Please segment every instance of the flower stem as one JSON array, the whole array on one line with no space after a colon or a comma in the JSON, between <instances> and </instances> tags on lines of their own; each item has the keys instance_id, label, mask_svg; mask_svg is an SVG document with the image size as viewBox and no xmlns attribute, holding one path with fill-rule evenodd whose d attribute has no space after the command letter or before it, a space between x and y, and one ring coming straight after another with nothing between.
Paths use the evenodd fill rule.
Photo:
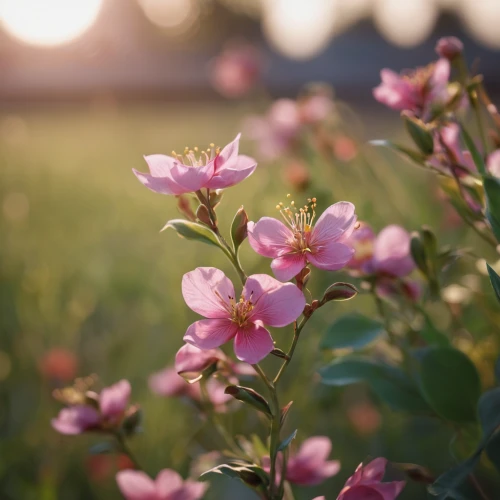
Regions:
<instances>
[{"instance_id":1,"label":"flower stem","mask_svg":"<svg viewBox=\"0 0 500 500\"><path fill-rule=\"evenodd\" d=\"M128 446L124 437L122 433L118 432L114 433L116 439L119 446L119 451L124 454L130 459L134 466L136 470L142 470L142 468L139 464L132 452Z\"/></svg>"}]
</instances>

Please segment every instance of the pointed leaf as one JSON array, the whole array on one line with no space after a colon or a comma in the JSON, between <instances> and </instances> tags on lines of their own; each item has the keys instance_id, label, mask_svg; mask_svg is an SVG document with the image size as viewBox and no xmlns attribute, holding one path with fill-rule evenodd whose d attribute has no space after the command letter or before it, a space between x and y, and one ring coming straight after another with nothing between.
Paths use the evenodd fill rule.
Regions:
<instances>
[{"instance_id":1,"label":"pointed leaf","mask_svg":"<svg viewBox=\"0 0 500 500\"><path fill-rule=\"evenodd\" d=\"M293 439L295 439L298 430L296 429L286 438L278 445L278 451L284 451L290 444Z\"/></svg>"},{"instance_id":2,"label":"pointed leaf","mask_svg":"<svg viewBox=\"0 0 500 500\"><path fill-rule=\"evenodd\" d=\"M272 417L272 413L268 403L262 396L253 389L241 386L234 385L226 386L225 393L232 396L236 399L250 405L259 411L265 414L269 417Z\"/></svg>"},{"instance_id":3,"label":"pointed leaf","mask_svg":"<svg viewBox=\"0 0 500 500\"><path fill-rule=\"evenodd\" d=\"M221 245L215 233L207 227L201 224L181 219L175 219L167 222L167 224L163 227L162 231L166 229L171 228L177 232L179 236L189 240L193 240L198 241L221 248Z\"/></svg>"},{"instance_id":4,"label":"pointed leaf","mask_svg":"<svg viewBox=\"0 0 500 500\"><path fill-rule=\"evenodd\" d=\"M408 159L422 166L425 166L425 156L421 153L417 151L412 150L409 148L397 144L387 140L373 140L368 142L375 146L382 146L402 154L404 156Z\"/></svg>"},{"instance_id":5,"label":"pointed leaf","mask_svg":"<svg viewBox=\"0 0 500 500\"><path fill-rule=\"evenodd\" d=\"M321 305L329 301L342 301L349 300L355 297L358 293L357 288L353 285L349 283L342 282L338 282L329 286L326 290L321 301L320 300Z\"/></svg>"},{"instance_id":6,"label":"pointed leaf","mask_svg":"<svg viewBox=\"0 0 500 500\"><path fill-rule=\"evenodd\" d=\"M462 132L462 136L465 144L467 148L471 154L473 161L479 173L486 176L486 169L484 160L482 156L471 137L467 131L463 126L461 130Z\"/></svg>"},{"instance_id":7,"label":"pointed leaf","mask_svg":"<svg viewBox=\"0 0 500 500\"><path fill-rule=\"evenodd\" d=\"M487 264L487 268L490 280L498 301L500 302L500 278L498 275L489 264Z\"/></svg>"}]
</instances>

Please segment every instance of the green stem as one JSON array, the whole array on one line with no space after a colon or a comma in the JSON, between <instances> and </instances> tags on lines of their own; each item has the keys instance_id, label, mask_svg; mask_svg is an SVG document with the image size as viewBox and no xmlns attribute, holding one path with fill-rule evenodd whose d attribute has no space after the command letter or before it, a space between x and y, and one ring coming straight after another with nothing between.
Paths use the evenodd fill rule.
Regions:
<instances>
[{"instance_id":1,"label":"green stem","mask_svg":"<svg viewBox=\"0 0 500 500\"><path fill-rule=\"evenodd\" d=\"M116 439L119 446L120 451L124 454L131 460L134 465L135 469L140 470L142 470L142 468L139 464L134 455L128 446L125 439L123 435L119 431L115 433L115 435Z\"/></svg>"}]
</instances>

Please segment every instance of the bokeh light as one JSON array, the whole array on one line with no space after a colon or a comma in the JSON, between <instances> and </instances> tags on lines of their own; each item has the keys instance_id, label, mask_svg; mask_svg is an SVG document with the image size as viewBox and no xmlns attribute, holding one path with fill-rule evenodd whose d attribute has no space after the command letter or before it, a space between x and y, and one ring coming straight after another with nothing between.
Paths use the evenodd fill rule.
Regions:
<instances>
[{"instance_id":1,"label":"bokeh light","mask_svg":"<svg viewBox=\"0 0 500 500\"><path fill-rule=\"evenodd\" d=\"M193 0L138 0L141 7L145 15L153 24L172 31L181 32L187 31L197 20L199 16L199 4Z\"/></svg>"},{"instance_id":2,"label":"bokeh light","mask_svg":"<svg viewBox=\"0 0 500 500\"><path fill-rule=\"evenodd\" d=\"M74 2L66 0L0 0L0 19L5 29L10 35L27 44L42 46L51 46L63 44L73 40L82 34L93 25L101 8L102 0L89 0Z\"/></svg>"},{"instance_id":3,"label":"bokeh light","mask_svg":"<svg viewBox=\"0 0 500 500\"><path fill-rule=\"evenodd\" d=\"M269 0L265 5L263 17L263 28L266 36L275 49L286 56L296 59L307 59L316 55L324 49L330 40L333 33L335 14L335 2L328 0Z\"/></svg>"},{"instance_id":4,"label":"bokeh light","mask_svg":"<svg viewBox=\"0 0 500 500\"><path fill-rule=\"evenodd\" d=\"M377 0L374 6L374 10L373 14L375 23L382 36L392 43L402 47L413 47L423 42L430 34L433 28L439 12L438 6L434 0Z\"/></svg>"},{"instance_id":5,"label":"bokeh light","mask_svg":"<svg viewBox=\"0 0 500 500\"><path fill-rule=\"evenodd\" d=\"M472 35L485 45L492 48L500 48L500 0L462 0L461 9L461 15L465 24L470 31Z\"/></svg>"}]
</instances>

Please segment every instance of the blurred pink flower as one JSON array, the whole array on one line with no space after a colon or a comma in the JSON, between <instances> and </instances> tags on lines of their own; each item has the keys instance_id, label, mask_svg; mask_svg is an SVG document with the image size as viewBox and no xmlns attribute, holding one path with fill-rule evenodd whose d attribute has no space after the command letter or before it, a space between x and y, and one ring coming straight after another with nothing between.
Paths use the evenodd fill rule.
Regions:
<instances>
[{"instance_id":1,"label":"blurred pink flower","mask_svg":"<svg viewBox=\"0 0 500 500\"><path fill-rule=\"evenodd\" d=\"M47 378L65 382L69 382L75 378L78 367L78 360L75 354L70 350L63 348L53 348L44 354L39 363L39 369L42 375Z\"/></svg>"},{"instance_id":2,"label":"blurred pink flower","mask_svg":"<svg viewBox=\"0 0 500 500\"><path fill-rule=\"evenodd\" d=\"M183 155L179 155L174 152L173 157L159 154L146 156L145 159L150 170L150 174L142 173L134 169L133 171L141 183L154 192L169 195L179 195L197 191L202 188L215 189L223 189L234 185L242 181L252 174L256 167L256 161L248 156L238 154L240 133L236 138L221 150L212 146L206 151L198 152L197 148L190 150L186 149Z\"/></svg>"},{"instance_id":3,"label":"blurred pink flower","mask_svg":"<svg viewBox=\"0 0 500 500\"><path fill-rule=\"evenodd\" d=\"M116 476L116 480L119 488L126 500L197 500L202 498L208 486L208 483L197 482L190 480L184 481L178 473L169 469L163 469L157 476L155 480L151 479L148 475L141 471L133 470L126 470L118 472Z\"/></svg>"},{"instance_id":4,"label":"blurred pink flower","mask_svg":"<svg viewBox=\"0 0 500 500\"><path fill-rule=\"evenodd\" d=\"M56 418L52 419L51 423L53 428L61 434L70 435L76 435L92 429L98 428L100 423L100 417L99 413L96 409L89 406L81 405L78 405L66 408L61 410Z\"/></svg>"},{"instance_id":5,"label":"blurred pink flower","mask_svg":"<svg viewBox=\"0 0 500 500\"><path fill-rule=\"evenodd\" d=\"M450 74L450 64L447 59L441 58L436 62L424 67L400 75L386 68L381 71L381 84L372 91L375 99L393 109L410 111L416 116L425 121L431 118L434 108L444 106L449 99L448 86Z\"/></svg>"},{"instance_id":6,"label":"blurred pink flower","mask_svg":"<svg viewBox=\"0 0 500 500\"><path fill-rule=\"evenodd\" d=\"M437 43L435 48L436 52L440 57L445 58L451 61L460 54L462 53L464 47L462 42L456 37L451 36L449 37L443 37L439 39Z\"/></svg>"},{"instance_id":7,"label":"blurred pink flower","mask_svg":"<svg viewBox=\"0 0 500 500\"><path fill-rule=\"evenodd\" d=\"M287 464L286 473L286 479L292 483L304 486L314 486L337 474L340 469L340 463L338 460L328 461L332 446L329 438L325 436L316 436L308 439L303 442L295 454L290 454ZM282 456L280 452L278 456L278 463L276 479L278 483L280 479L279 471L282 469ZM263 462L263 468L269 472L270 468L270 462L269 457L264 457Z\"/></svg>"},{"instance_id":8,"label":"blurred pink flower","mask_svg":"<svg viewBox=\"0 0 500 500\"><path fill-rule=\"evenodd\" d=\"M89 392L79 394L75 389L71 389L75 395L71 396L76 402L76 404L71 403L71 397L68 401L69 407L61 410L56 418L52 419L52 427L59 432L63 434L79 434L87 430L99 428L106 428L117 425L125 415L129 401L131 390L130 383L126 380L121 380L115 384L103 389L99 395ZM89 395L91 396L92 405L89 400Z\"/></svg>"},{"instance_id":9,"label":"blurred pink flower","mask_svg":"<svg viewBox=\"0 0 500 500\"><path fill-rule=\"evenodd\" d=\"M298 103L301 122L305 124L317 124L326 120L332 113L335 107L334 102L330 95L320 94L313 94L300 99Z\"/></svg>"},{"instance_id":10,"label":"blurred pink flower","mask_svg":"<svg viewBox=\"0 0 500 500\"><path fill-rule=\"evenodd\" d=\"M237 358L251 364L257 363L271 352L274 347L271 335L264 325L279 327L286 326L299 317L305 307L305 299L301 291L293 284L284 284L266 275L254 275L247 278L240 299L236 301L233 283L217 268L203 267L185 274L182 283L183 298L191 309L206 318L191 324L184 337L185 341L201 349L212 349L234 339L234 348Z\"/></svg>"},{"instance_id":11,"label":"blurred pink flower","mask_svg":"<svg viewBox=\"0 0 500 500\"><path fill-rule=\"evenodd\" d=\"M252 45L248 43L233 43L225 48L214 60L211 67L211 80L214 87L221 95L230 98L238 98L248 93L256 83L261 75L262 65L261 57L258 50Z\"/></svg>"},{"instance_id":12,"label":"blurred pink flower","mask_svg":"<svg viewBox=\"0 0 500 500\"><path fill-rule=\"evenodd\" d=\"M263 217L257 223L249 222L248 227L249 242L253 249L259 254L273 259L271 267L276 277L283 281L289 280L295 276L309 263L320 269L332 271L338 270L345 266L351 259L354 251L347 242L356 224L355 206L348 202L339 202L326 209L313 227L315 215L314 204L294 212L288 206L280 210L289 227L280 221L269 217Z\"/></svg>"},{"instance_id":13,"label":"blurred pink flower","mask_svg":"<svg viewBox=\"0 0 500 500\"><path fill-rule=\"evenodd\" d=\"M396 499L403 489L405 485L405 481L397 481L385 483L381 482L383 478L387 462L386 458L376 458L365 466L360 464L353 475L348 479L336 500L392 500Z\"/></svg>"},{"instance_id":14,"label":"blurred pink flower","mask_svg":"<svg viewBox=\"0 0 500 500\"><path fill-rule=\"evenodd\" d=\"M487 169L491 175L495 176L500 178L500 149L497 149L488 155L487 161L486 163Z\"/></svg>"}]
</instances>

